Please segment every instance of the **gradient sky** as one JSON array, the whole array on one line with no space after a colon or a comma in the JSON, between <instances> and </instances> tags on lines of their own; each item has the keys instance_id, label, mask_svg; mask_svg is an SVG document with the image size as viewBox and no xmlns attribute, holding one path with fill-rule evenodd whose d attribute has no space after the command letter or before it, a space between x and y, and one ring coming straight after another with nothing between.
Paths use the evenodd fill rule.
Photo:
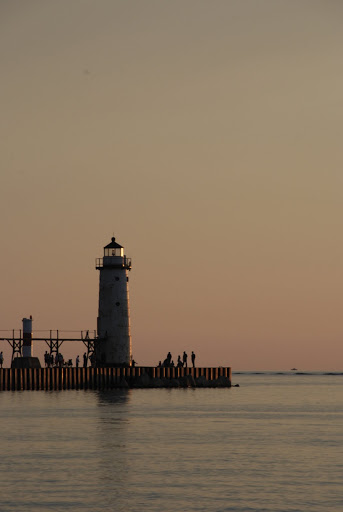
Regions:
<instances>
[{"instance_id":1,"label":"gradient sky","mask_svg":"<svg viewBox=\"0 0 343 512\"><path fill-rule=\"evenodd\" d=\"M35 334L44 329L76 330L96 328L99 277L94 264L113 234L133 261L130 283L133 358L140 364L156 364L170 349L175 360L183 350L196 352L198 365L230 365L235 369L343 369L342 328L343 281L342 200L343 189L342 156L343 101L342 30L343 3L335 0L125 0L0 0L0 47L1 81L0 153L1 263L0 329L21 328L21 318L33 314ZM85 349L65 344L61 352L71 358ZM11 352L5 344L5 357Z\"/></svg>"}]
</instances>

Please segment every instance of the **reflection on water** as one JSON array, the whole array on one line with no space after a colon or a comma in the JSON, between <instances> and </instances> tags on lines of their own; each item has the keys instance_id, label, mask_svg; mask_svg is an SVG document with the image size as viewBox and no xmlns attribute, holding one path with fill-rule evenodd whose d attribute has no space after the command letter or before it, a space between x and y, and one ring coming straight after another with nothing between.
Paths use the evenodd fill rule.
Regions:
<instances>
[{"instance_id":1,"label":"reflection on water","mask_svg":"<svg viewBox=\"0 0 343 512\"><path fill-rule=\"evenodd\" d=\"M183 512L188 511L249 511L265 510L270 512L304 510L315 512L340 509L341 491L341 458L343 407L340 376L241 375L239 377L240 388L222 389L185 389L43 392L7 392L0 394L1 446L0 471L1 511L113 511Z\"/></svg>"},{"instance_id":2,"label":"reflection on water","mask_svg":"<svg viewBox=\"0 0 343 512\"><path fill-rule=\"evenodd\" d=\"M127 466L127 430L128 418L126 411L130 398L130 391L120 390L111 392L74 391L62 392L8 392L0 395L0 407L2 435L2 455L0 460L1 478L1 511L66 510L96 510L103 504L107 505L115 499L117 488L121 486Z\"/></svg>"},{"instance_id":3,"label":"reflection on water","mask_svg":"<svg viewBox=\"0 0 343 512\"><path fill-rule=\"evenodd\" d=\"M128 439L127 435L128 425L130 421L127 408L131 398L132 390L113 390L111 391L98 391L95 393L97 401L98 415L98 425L95 442L99 453L99 459L96 470L94 473L94 483L97 488L101 490L97 505L100 509L113 506L116 511L124 510L125 500L127 493L126 485L128 480L128 476L130 463L128 451Z\"/></svg>"},{"instance_id":4,"label":"reflection on water","mask_svg":"<svg viewBox=\"0 0 343 512\"><path fill-rule=\"evenodd\" d=\"M125 404L129 402L131 397L132 391L131 389L116 389L112 390L98 390L94 392L98 400L98 405L121 404L119 405Z\"/></svg>"}]
</instances>

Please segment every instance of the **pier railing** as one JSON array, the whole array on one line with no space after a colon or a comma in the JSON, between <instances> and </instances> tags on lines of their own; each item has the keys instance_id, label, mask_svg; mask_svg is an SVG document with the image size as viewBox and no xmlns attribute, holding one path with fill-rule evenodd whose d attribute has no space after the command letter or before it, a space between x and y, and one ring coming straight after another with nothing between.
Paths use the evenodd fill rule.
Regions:
<instances>
[{"instance_id":1,"label":"pier railing","mask_svg":"<svg viewBox=\"0 0 343 512\"><path fill-rule=\"evenodd\" d=\"M129 270L131 270L132 266L132 259L125 256L123 257L117 257L113 258L113 262L111 262L111 257L105 257L105 265L104 262L104 258L96 258L96 269L102 269L103 267L114 268L125 268Z\"/></svg>"}]
</instances>

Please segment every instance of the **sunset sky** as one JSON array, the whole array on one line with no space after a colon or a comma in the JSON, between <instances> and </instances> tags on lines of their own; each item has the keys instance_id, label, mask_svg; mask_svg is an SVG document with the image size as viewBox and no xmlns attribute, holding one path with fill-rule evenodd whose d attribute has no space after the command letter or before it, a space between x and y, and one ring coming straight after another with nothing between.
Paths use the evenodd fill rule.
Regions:
<instances>
[{"instance_id":1,"label":"sunset sky","mask_svg":"<svg viewBox=\"0 0 343 512\"><path fill-rule=\"evenodd\" d=\"M133 356L138 364L157 364L170 349L175 360L184 351L197 353L197 365L229 365L235 370L264 369L343 370L342 328L343 280L343 161L342 142L343 120L343 3L335 0L1 0L0 9L1 116L0 121L0 222L2 239L1 258L0 330L20 328L22 317L33 315L35 335L45 329L73 330L96 329L99 278L94 259L103 255L103 248L114 235L133 262L130 291ZM84 346L64 345L62 351L68 358L84 352ZM10 347L4 343L5 363L9 363Z\"/></svg>"}]
</instances>

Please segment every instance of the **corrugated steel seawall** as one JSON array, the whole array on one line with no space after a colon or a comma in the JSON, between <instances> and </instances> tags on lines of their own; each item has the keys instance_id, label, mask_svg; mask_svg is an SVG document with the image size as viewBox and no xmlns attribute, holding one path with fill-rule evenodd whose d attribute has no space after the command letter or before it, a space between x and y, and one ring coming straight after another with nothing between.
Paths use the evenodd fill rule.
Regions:
<instances>
[{"instance_id":1,"label":"corrugated steel seawall","mask_svg":"<svg viewBox=\"0 0 343 512\"><path fill-rule=\"evenodd\" d=\"M135 367L121 368L116 367L112 368L40 368L20 369L4 368L0 369L0 391L31 390L44 390L97 389L111 389L125 387L151 387L141 384L141 378L143 375L147 376L151 379L176 379L190 376L196 379L203 377L207 380L210 387L215 381L221 377L229 379L231 385L231 368L227 367L195 368Z\"/></svg>"}]
</instances>

